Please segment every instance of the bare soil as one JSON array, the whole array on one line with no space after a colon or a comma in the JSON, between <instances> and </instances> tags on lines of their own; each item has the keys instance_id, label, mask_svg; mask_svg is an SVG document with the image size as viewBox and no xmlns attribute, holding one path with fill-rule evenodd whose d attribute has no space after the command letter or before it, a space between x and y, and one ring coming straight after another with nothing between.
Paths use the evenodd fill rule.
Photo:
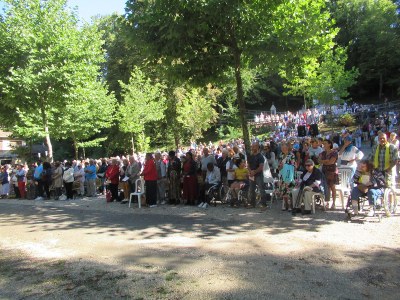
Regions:
<instances>
[{"instance_id":1,"label":"bare soil","mask_svg":"<svg viewBox=\"0 0 400 300\"><path fill-rule=\"evenodd\" d=\"M315 215L303 216L299 214L294 217L287 212L281 212L278 203L266 210L223 207L211 207L207 210L185 206L160 206L152 209L131 207L117 203L106 203L104 197L76 200L69 202L0 200L0 299L258 299L397 299L400 279L399 215L388 218L361 218L356 222L347 222L342 209L324 212L318 209Z\"/></svg>"}]
</instances>

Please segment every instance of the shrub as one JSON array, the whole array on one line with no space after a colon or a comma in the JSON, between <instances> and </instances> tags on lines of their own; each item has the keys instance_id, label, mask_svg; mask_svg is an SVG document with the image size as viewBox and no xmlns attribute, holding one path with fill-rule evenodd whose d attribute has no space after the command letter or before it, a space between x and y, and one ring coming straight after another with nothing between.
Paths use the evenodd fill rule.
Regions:
<instances>
[{"instance_id":1,"label":"shrub","mask_svg":"<svg viewBox=\"0 0 400 300\"><path fill-rule=\"evenodd\" d=\"M350 126L355 124L355 120L354 116L348 113L346 113L341 116L340 116L339 120L339 124L345 126Z\"/></svg>"}]
</instances>

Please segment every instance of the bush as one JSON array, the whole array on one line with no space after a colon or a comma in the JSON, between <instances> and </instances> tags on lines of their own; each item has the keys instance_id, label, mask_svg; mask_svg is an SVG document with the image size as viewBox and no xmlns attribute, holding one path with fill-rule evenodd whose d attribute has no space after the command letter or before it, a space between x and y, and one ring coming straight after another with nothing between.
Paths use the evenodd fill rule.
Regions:
<instances>
[{"instance_id":1,"label":"bush","mask_svg":"<svg viewBox=\"0 0 400 300\"><path fill-rule=\"evenodd\" d=\"M354 116L348 113L343 114L345 115L340 116L339 120L339 124L345 126L350 126L355 124L355 120Z\"/></svg>"}]
</instances>

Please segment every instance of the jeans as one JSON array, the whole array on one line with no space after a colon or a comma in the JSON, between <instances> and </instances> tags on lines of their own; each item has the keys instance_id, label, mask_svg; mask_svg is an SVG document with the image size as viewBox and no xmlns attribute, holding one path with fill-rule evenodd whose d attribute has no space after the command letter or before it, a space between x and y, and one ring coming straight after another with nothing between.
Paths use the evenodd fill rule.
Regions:
<instances>
[{"instance_id":1,"label":"jeans","mask_svg":"<svg viewBox=\"0 0 400 300\"><path fill-rule=\"evenodd\" d=\"M255 180L249 180L249 198L252 206L255 206L256 204L256 193L255 195L256 186L258 185L261 195L261 203L262 205L266 205L266 195L264 187L263 177L262 175L260 176L255 176Z\"/></svg>"},{"instance_id":2,"label":"jeans","mask_svg":"<svg viewBox=\"0 0 400 300\"><path fill-rule=\"evenodd\" d=\"M367 193L366 194L361 192L357 187L354 187L351 192L351 200L358 200L361 196L365 196L366 195L368 199L369 205L374 206L375 206L378 198L382 196L383 196L383 191L379 189L369 189Z\"/></svg>"}]
</instances>

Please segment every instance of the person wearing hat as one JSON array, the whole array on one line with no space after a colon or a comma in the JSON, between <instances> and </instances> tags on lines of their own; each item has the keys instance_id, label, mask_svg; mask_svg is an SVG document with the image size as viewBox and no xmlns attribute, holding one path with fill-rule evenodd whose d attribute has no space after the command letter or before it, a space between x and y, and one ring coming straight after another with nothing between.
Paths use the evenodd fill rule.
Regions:
<instances>
[{"instance_id":1,"label":"person wearing hat","mask_svg":"<svg viewBox=\"0 0 400 300\"><path fill-rule=\"evenodd\" d=\"M308 159L305 163L306 170L303 173L300 178L301 180L299 187L292 190L292 199L294 199L294 207L293 214L304 205L303 214L310 214L312 205L313 197L316 193L321 193L322 174L320 170L316 168L313 159Z\"/></svg>"},{"instance_id":2,"label":"person wearing hat","mask_svg":"<svg viewBox=\"0 0 400 300\"><path fill-rule=\"evenodd\" d=\"M17 165L17 169L16 173L18 188L20 195L21 199L24 199L26 196L26 187L25 189L26 181L26 169L25 171L24 166L21 162Z\"/></svg>"}]
</instances>

